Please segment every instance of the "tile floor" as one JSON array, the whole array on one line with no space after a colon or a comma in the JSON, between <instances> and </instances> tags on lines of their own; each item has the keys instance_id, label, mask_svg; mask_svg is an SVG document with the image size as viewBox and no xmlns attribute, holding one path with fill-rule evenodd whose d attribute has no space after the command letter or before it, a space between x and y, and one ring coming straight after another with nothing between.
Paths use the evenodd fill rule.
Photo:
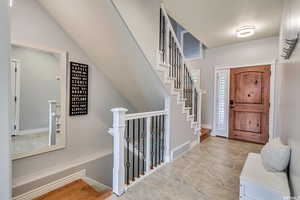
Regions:
<instances>
[{"instance_id":1,"label":"tile floor","mask_svg":"<svg viewBox=\"0 0 300 200\"><path fill-rule=\"evenodd\" d=\"M210 137L199 145L195 147L189 152L179 158L172 163L165 166L159 169L151 175L129 189L123 196L109 198L113 200L119 199L120 200L239 200L239 176L245 161L249 152L260 152L262 145L255 144L237 141L214 137Z\"/></svg>"}]
</instances>

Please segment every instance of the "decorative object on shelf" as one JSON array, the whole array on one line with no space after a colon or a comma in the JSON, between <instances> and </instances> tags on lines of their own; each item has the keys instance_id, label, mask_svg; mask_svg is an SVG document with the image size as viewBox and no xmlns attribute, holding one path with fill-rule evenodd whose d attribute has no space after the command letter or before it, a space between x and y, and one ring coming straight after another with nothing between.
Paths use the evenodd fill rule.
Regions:
<instances>
[{"instance_id":1,"label":"decorative object on shelf","mask_svg":"<svg viewBox=\"0 0 300 200\"><path fill-rule=\"evenodd\" d=\"M287 39L285 40L285 44L283 48L283 54L281 56L286 60L288 60L292 54L297 44L299 37L299 32L296 37L297 38L291 39Z\"/></svg>"},{"instance_id":2,"label":"decorative object on shelf","mask_svg":"<svg viewBox=\"0 0 300 200\"><path fill-rule=\"evenodd\" d=\"M70 65L71 68L70 73L70 116L85 115L89 114L88 113L88 65L74 62L71 62Z\"/></svg>"}]
</instances>

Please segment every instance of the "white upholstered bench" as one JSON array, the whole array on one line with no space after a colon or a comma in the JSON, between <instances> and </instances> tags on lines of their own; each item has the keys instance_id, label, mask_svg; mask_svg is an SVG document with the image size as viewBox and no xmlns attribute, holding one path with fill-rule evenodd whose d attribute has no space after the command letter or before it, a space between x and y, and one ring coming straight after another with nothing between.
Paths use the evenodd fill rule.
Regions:
<instances>
[{"instance_id":1,"label":"white upholstered bench","mask_svg":"<svg viewBox=\"0 0 300 200\"><path fill-rule=\"evenodd\" d=\"M290 195L290 192L287 175L285 172L269 172L264 169L262 162L261 155L254 153L249 153L247 159L240 176L240 200L287 200Z\"/></svg>"}]
</instances>

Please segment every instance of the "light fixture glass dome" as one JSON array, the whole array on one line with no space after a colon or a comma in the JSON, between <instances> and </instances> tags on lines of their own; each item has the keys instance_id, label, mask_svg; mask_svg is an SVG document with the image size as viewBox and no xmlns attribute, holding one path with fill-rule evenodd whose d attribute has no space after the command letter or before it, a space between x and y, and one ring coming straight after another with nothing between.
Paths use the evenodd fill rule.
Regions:
<instances>
[{"instance_id":1,"label":"light fixture glass dome","mask_svg":"<svg viewBox=\"0 0 300 200\"><path fill-rule=\"evenodd\" d=\"M236 31L237 37L241 38L248 37L254 35L255 31L255 26L243 26L241 27Z\"/></svg>"}]
</instances>

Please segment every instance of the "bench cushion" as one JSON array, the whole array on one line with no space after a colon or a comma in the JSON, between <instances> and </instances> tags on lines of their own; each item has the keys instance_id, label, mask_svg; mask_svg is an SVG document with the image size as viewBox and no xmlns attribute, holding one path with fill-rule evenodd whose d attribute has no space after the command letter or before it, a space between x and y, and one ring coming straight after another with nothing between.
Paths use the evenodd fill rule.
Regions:
<instances>
[{"instance_id":1,"label":"bench cushion","mask_svg":"<svg viewBox=\"0 0 300 200\"><path fill-rule=\"evenodd\" d=\"M241 174L240 177L241 187L243 188L244 194L241 194L241 199L243 199L242 196L248 197L252 197L254 199L264 199L267 197L271 197L274 199L279 199L285 197L290 197L290 192L287 175L285 172L270 172L265 169L262 163L262 159L260 154L253 153L249 153ZM264 198L261 198L262 195ZM251 188L251 190L248 189ZM249 192L246 191L251 191Z\"/></svg>"}]
</instances>

